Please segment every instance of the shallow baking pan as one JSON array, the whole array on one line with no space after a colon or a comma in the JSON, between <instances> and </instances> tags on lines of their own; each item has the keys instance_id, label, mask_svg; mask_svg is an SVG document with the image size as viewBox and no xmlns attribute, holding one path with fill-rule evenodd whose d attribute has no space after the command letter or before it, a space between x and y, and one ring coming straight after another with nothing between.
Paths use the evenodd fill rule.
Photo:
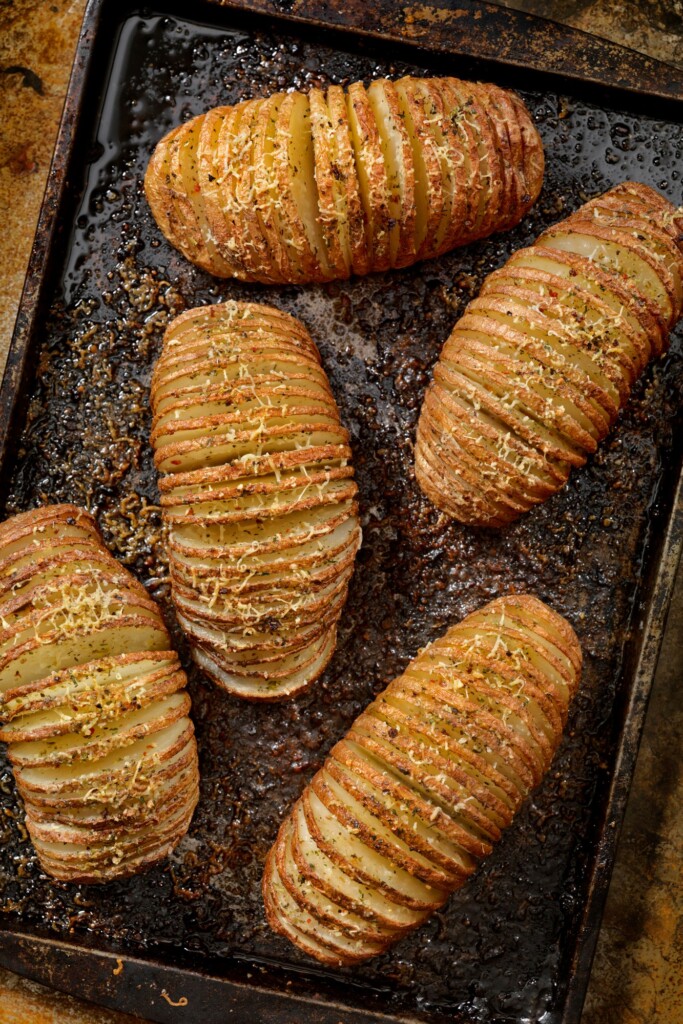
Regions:
<instances>
[{"instance_id":1,"label":"shallow baking pan","mask_svg":"<svg viewBox=\"0 0 683 1024\"><path fill-rule=\"evenodd\" d=\"M40 871L22 826L22 814L5 761L0 768L0 963L59 988L161 1022L268 1022L344 1024L390 1021L576 1024L580 1013L681 542L682 334L675 333L670 354L647 371L600 453L553 499L504 531L477 531L446 521L420 494L412 474L412 445L422 394L448 330L488 272L590 196L627 177L653 184L679 204L683 140L681 79L615 47L488 5L294 2L194 3L155 2L145 9L124 0L92 0L86 18L0 401L3 503L8 514L49 501L75 501L94 511L111 548L161 602L189 674L202 768L202 796L191 830L167 864L129 881L90 888L50 882ZM261 867L282 816L360 709L428 642L482 602L510 590L534 592L570 619L582 640L586 668L563 743L547 777L477 876L423 927L384 956L352 971L324 971L267 930L260 897ZM224 298L262 299L300 316L315 338L353 440L365 535L333 663L313 692L284 705L253 708L220 693L192 668L170 606L148 432L147 388L166 322L183 308ZM216 281L189 265L163 240L145 203L140 181L154 144L172 125L213 105L279 89L408 72L477 76L520 90L546 144L547 178L539 204L515 230L399 272L322 286L271 288Z\"/></svg>"}]
</instances>

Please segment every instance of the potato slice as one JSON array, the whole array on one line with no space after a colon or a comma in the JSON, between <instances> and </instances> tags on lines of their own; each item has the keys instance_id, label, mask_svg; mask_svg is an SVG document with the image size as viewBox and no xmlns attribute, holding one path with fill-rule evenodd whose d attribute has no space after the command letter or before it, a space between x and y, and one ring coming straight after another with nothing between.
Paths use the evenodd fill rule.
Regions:
<instances>
[{"instance_id":1,"label":"potato slice","mask_svg":"<svg viewBox=\"0 0 683 1024\"><path fill-rule=\"evenodd\" d=\"M227 141L229 150L226 156L227 166L239 166L239 173L235 173L232 178L233 189L229 195L228 212L235 234L230 237L235 243L235 250L244 260L247 270L246 279L256 279L266 283L277 283L280 279L280 273L276 259L270 250L268 238L264 232L264 221L260 211L262 204L267 203L271 185L268 169L258 164L256 155L259 145L262 152L270 150L267 139L275 127L264 122L264 111L267 100L257 100L242 105L238 123Z\"/></svg>"},{"instance_id":2,"label":"potato slice","mask_svg":"<svg viewBox=\"0 0 683 1024\"><path fill-rule=\"evenodd\" d=\"M334 144L332 152L332 174L340 184L341 196L340 238L342 247L348 256L353 273L361 275L369 272L373 266L371 253L369 227L364 209L347 105L346 96L341 87L333 85L328 88L325 96L334 133Z\"/></svg>"},{"instance_id":3,"label":"potato slice","mask_svg":"<svg viewBox=\"0 0 683 1024\"><path fill-rule=\"evenodd\" d=\"M382 149L382 142L376 117L368 99L368 95L362 83L353 83L349 88L346 96L348 121L354 150L356 167L367 232L366 239L372 262L372 269L376 271L387 270L391 265L391 236L394 229L391 214L391 187Z\"/></svg>"},{"instance_id":4,"label":"potato slice","mask_svg":"<svg viewBox=\"0 0 683 1024\"><path fill-rule=\"evenodd\" d=\"M415 193L415 168L410 134L404 122L398 93L395 84L383 79L371 83L367 91L368 101L373 111L380 138L383 161L386 169L388 192L388 204L391 226L389 230L391 267L400 267L412 264L417 256L415 237L416 202Z\"/></svg>"},{"instance_id":5,"label":"potato slice","mask_svg":"<svg viewBox=\"0 0 683 1024\"><path fill-rule=\"evenodd\" d=\"M336 279L347 278L351 272L351 256L347 218L346 198L342 172L337 161L337 145L336 136L340 126L334 123L324 92L314 87L308 95L311 124L311 138L313 148L315 187L308 186L308 200L318 192L318 217L321 236L329 267L329 276Z\"/></svg>"},{"instance_id":6,"label":"potato slice","mask_svg":"<svg viewBox=\"0 0 683 1024\"><path fill-rule=\"evenodd\" d=\"M276 846L276 861L280 879L295 903L306 913L310 913L328 927L353 940L357 938L367 942L382 943L386 940L387 935L386 931L371 924L364 918L320 893L316 888L301 875L293 855L292 844L294 830L292 821L288 820L282 825L285 832L282 842Z\"/></svg>"},{"instance_id":7,"label":"potato slice","mask_svg":"<svg viewBox=\"0 0 683 1024\"><path fill-rule=\"evenodd\" d=\"M633 303L628 287L619 279L574 253L553 249L538 245L529 250L522 250L514 255L505 269L514 276L521 275L526 285L549 299L560 298L564 311L563 322L575 323L574 333L592 353L595 360L600 367L612 357L624 362L627 358L634 363L634 380L645 366L653 353L660 354L665 344L661 326L646 303ZM591 343L594 334L601 339L609 329L622 332L624 336L621 348L608 342L598 347ZM597 311L595 331L583 319L586 308ZM554 307L554 302L542 303L550 315ZM570 278L569 287L563 279Z\"/></svg>"},{"instance_id":8,"label":"potato slice","mask_svg":"<svg viewBox=\"0 0 683 1024\"><path fill-rule=\"evenodd\" d=\"M165 235L174 238L174 246L191 262L205 258L203 243L190 207L178 161L178 145L186 125L180 125L166 136L164 147L157 147L146 173L144 183L146 196L155 220L160 224Z\"/></svg>"},{"instance_id":9,"label":"potato slice","mask_svg":"<svg viewBox=\"0 0 683 1024\"><path fill-rule=\"evenodd\" d=\"M39 740L13 743L9 752L11 764L23 767L40 767L64 764L76 761L80 763L104 758L110 750L125 746L186 716L191 704L186 693L175 693L140 709L122 713L114 726L105 720L85 736L79 732L70 734L62 734Z\"/></svg>"},{"instance_id":10,"label":"potato slice","mask_svg":"<svg viewBox=\"0 0 683 1024\"><path fill-rule=\"evenodd\" d=\"M0 737L5 742L34 741L77 730L84 735L91 735L93 730L109 718L115 718L133 709L144 707L183 688L187 682L181 670L171 674L162 671L145 676L134 676L128 684L119 685L113 680L108 680L101 686L86 693L74 691L67 703L60 703L54 696L37 709L17 717L0 731Z\"/></svg>"},{"instance_id":11,"label":"potato slice","mask_svg":"<svg viewBox=\"0 0 683 1024\"><path fill-rule=\"evenodd\" d=\"M516 254L485 284L480 298L471 302L444 347L425 399L417 430L416 477L426 495L443 511L471 525L503 526L555 492L566 482L571 466L580 467L608 433L647 360L667 347L667 332L683 311L683 261L674 230L675 210L653 190L627 182L590 203L540 237L539 244ZM502 132L500 116L495 131Z\"/></svg>"},{"instance_id":12,"label":"potato slice","mask_svg":"<svg viewBox=\"0 0 683 1024\"><path fill-rule=\"evenodd\" d=\"M126 875L167 855L187 830L197 798L198 777L196 745L188 713L191 703L184 689L186 681L159 611L142 586L116 562L103 545L93 518L82 510L66 505L27 512L0 525L0 567L4 568L4 589L0 589L0 716L6 722L0 729L26 810L26 825L44 871L61 880L103 882Z\"/></svg>"},{"instance_id":13,"label":"potato slice","mask_svg":"<svg viewBox=\"0 0 683 1024\"><path fill-rule=\"evenodd\" d=\"M524 798L547 769L560 740L570 701L578 687L582 653L570 625L533 596L516 595L491 602L451 628L444 637L424 649L355 722L348 736L334 747L284 822L266 862L262 890L269 924L313 957L327 963L332 953L347 965L377 954L425 919L465 882L511 821Z\"/></svg>"},{"instance_id":14,"label":"potato slice","mask_svg":"<svg viewBox=\"0 0 683 1024\"><path fill-rule=\"evenodd\" d=\"M448 178L445 163L430 123L434 116L429 114L426 97L420 88L418 80L403 77L395 85L401 117L404 123L412 153L414 189L414 258L423 259L438 251L439 241L443 240L446 225L448 189L445 184ZM442 223L445 229L440 232Z\"/></svg>"},{"instance_id":15,"label":"potato slice","mask_svg":"<svg viewBox=\"0 0 683 1024\"><path fill-rule=\"evenodd\" d=\"M435 866L449 876L448 884L454 888L464 881L475 865L471 858L435 826L429 815L423 815L424 809L420 801L411 796L408 802L395 794L384 773L374 773L363 758L353 761L352 767L347 758L344 762L335 755L335 759L326 767L329 774L348 793L358 800L384 825L413 852L423 856Z\"/></svg>"},{"instance_id":16,"label":"potato slice","mask_svg":"<svg viewBox=\"0 0 683 1024\"><path fill-rule=\"evenodd\" d=\"M476 174L481 184L473 227L474 237L485 237L492 232L492 228L496 222L505 221L501 212L504 208L504 191L503 170L501 160L502 156L497 147L493 127L488 117L487 110L481 101L481 94L477 85L468 85L466 89L461 84L451 81L451 88L460 101L459 113L468 131L472 134L476 148L478 161Z\"/></svg>"},{"instance_id":17,"label":"potato slice","mask_svg":"<svg viewBox=\"0 0 683 1024\"><path fill-rule=\"evenodd\" d=\"M299 873L306 884L316 889L320 894L328 897L336 904L357 915L360 919L371 921L389 933L407 930L422 922L426 912L412 910L394 902L371 885L363 884L345 872L327 856L313 838L308 826L304 804L300 800L291 812L293 825L291 843L292 855Z\"/></svg>"},{"instance_id":18,"label":"potato slice","mask_svg":"<svg viewBox=\"0 0 683 1024\"><path fill-rule=\"evenodd\" d=\"M38 826L50 822L76 829L84 829L104 834L111 830L131 827L140 828L145 824L156 823L165 819L171 811L187 800L187 795L196 785L196 766L190 763L172 777L159 780L155 792L156 800L138 799L129 796L115 805L110 802L95 802L90 795L85 805L64 800L42 801L30 801L30 816L33 824Z\"/></svg>"},{"instance_id":19,"label":"potato slice","mask_svg":"<svg viewBox=\"0 0 683 1024\"><path fill-rule=\"evenodd\" d=\"M331 659L336 642L336 625L323 634L322 642L318 642L312 657L302 658L304 664L297 668L296 655L282 657L282 649L279 661L283 668L279 678L264 672L260 677L242 674L239 670L239 663L229 657L227 666L214 646L210 652L197 645L193 649L193 656L200 668L221 687L231 693L249 700L270 701L286 699L294 696L308 687L312 676L316 678L322 674Z\"/></svg>"},{"instance_id":20,"label":"potato slice","mask_svg":"<svg viewBox=\"0 0 683 1024\"><path fill-rule=\"evenodd\" d=\"M312 931L311 926L311 919L293 900L281 880L274 857L270 856L266 864L266 872L269 882L267 897L267 909L273 929L293 941L311 955L322 962L331 966L341 966L348 962L355 962L357 958L344 948L347 944L343 941L335 942L336 935L328 928L321 926Z\"/></svg>"},{"instance_id":21,"label":"potato slice","mask_svg":"<svg viewBox=\"0 0 683 1024\"><path fill-rule=\"evenodd\" d=\"M180 667L177 655L170 651L127 653L71 668L62 673L56 672L44 678L5 692L3 699L3 717L6 722L12 722L20 715L29 714L39 709L45 710L66 705L75 712L93 701L95 695L109 686L124 690L131 679L138 677L143 680L152 680L175 673Z\"/></svg>"},{"instance_id":22,"label":"potato slice","mask_svg":"<svg viewBox=\"0 0 683 1024\"><path fill-rule=\"evenodd\" d=\"M237 115L232 107L220 107L213 110L201 120L196 145L197 176L202 200L206 236L211 239L217 255L216 266L227 269L227 276L240 277L243 270L242 262L234 258L227 244L229 235L226 229L226 217L224 207L225 177L231 173L232 169L221 161L222 144L221 139L230 129Z\"/></svg>"},{"instance_id":23,"label":"potato slice","mask_svg":"<svg viewBox=\"0 0 683 1024\"><path fill-rule=\"evenodd\" d=\"M523 174L525 185L525 193L522 200L526 212L538 196L541 190L544 172L544 153L540 137L531 120L528 111L519 97L509 91L506 95L508 101L514 108L516 115L516 121L522 140L523 166Z\"/></svg>"},{"instance_id":24,"label":"potato slice","mask_svg":"<svg viewBox=\"0 0 683 1024\"><path fill-rule=\"evenodd\" d=\"M137 742L124 750L107 756L83 772L72 766L63 766L58 769L16 769L15 774L18 788L26 804L39 809L74 807L86 808L104 805L115 813L130 803L147 803L151 793L162 789L168 780L196 764L196 751L193 728L190 722L181 720L171 726Z\"/></svg>"},{"instance_id":25,"label":"potato slice","mask_svg":"<svg viewBox=\"0 0 683 1024\"><path fill-rule=\"evenodd\" d=\"M204 123L204 118L195 118L185 124L183 131L177 138L177 167L183 186L183 190L188 197L191 207L191 218L188 210L188 229L194 235L198 233L202 241L203 251L200 266L209 270L214 266L221 277L233 276L233 265L224 259L208 218L203 188L204 179L201 173L198 152L200 137Z\"/></svg>"},{"instance_id":26,"label":"potato slice","mask_svg":"<svg viewBox=\"0 0 683 1024\"><path fill-rule=\"evenodd\" d=\"M327 249L320 221L319 197L315 171L315 159L309 98L299 93L289 93L283 108L283 116L280 123L281 131L279 175L281 194L287 204L282 210L281 237L288 238L290 253L297 253L296 269L284 278L289 281L298 280L304 282L328 280L333 274L328 260Z\"/></svg>"},{"instance_id":27,"label":"potato slice","mask_svg":"<svg viewBox=\"0 0 683 1024\"><path fill-rule=\"evenodd\" d=\"M631 235L616 229L597 227L592 221L587 223L572 219L570 233L566 235L558 230L544 234L540 239L548 247L575 253L620 276L624 281L628 281L658 320L663 331L671 328L676 322L676 306L673 291L673 279L667 268L651 258L644 246L631 243Z\"/></svg>"},{"instance_id":28,"label":"potato slice","mask_svg":"<svg viewBox=\"0 0 683 1024\"><path fill-rule=\"evenodd\" d=\"M292 231L287 204L293 205L283 186L281 165L286 163L287 132L283 123L287 118L285 111L290 102L289 94L278 93L260 101L252 129L253 143L253 159L254 205L271 262L271 273L275 280L282 281L296 275L293 246L290 237Z\"/></svg>"},{"instance_id":29,"label":"potato slice","mask_svg":"<svg viewBox=\"0 0 683 1024\"><path fill-rule=\"evenodd\" d=\"M315 841L335 865L360 882L371 886L398 905L425 915L443 904L445 893L431 884L427 884L405 869L404 865L392 859L361 839L355 825L350 828L343 824L320 798L310 785L302 798L308 826Z\"/></svg>"}]
</instances>

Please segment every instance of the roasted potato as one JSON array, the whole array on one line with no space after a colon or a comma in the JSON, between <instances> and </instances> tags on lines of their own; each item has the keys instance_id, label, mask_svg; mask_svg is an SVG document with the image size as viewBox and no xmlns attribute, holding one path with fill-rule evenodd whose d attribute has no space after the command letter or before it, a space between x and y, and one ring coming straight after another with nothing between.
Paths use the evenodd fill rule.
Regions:
<instances>
[{"instance_id":1,"label":"roasted potato","mask_svg":"<svg viewBox=\"0 0 683 1024\"><path fill-rule=\"evenodd\" d=\"M146 173L145 190L153 214L165 237L189 259L214 275L273 284L323 282L411 264L516 225L536 200L542 185L544 162L541 140L522 101L513 94L492 85L463 82L453 78L421 79L406 77L395 82L385 79L350 85L346 93L340 86L274 95L208 111L170 132L158 143Z\"/></svg>"},{"instance_id":2,"label":"roasted potato","mask_svg":"<svg viewBox=\"0 0 683 1024\"><path fill-rule=\"evenodd\" d=\"M669 333L681 315L683 300L683 255L680 244L683 217L663 196L643 184L627 181L584 205L570 217L545 232L533 246L516 252L502 268L487 277L478 298L470 303L445 344L426 395L419 420L415 456L416 477L423 491L439 508L460 521L473 525L502 526L555 493L566 483L572 468L582 466L611 428L644 366L667 349Z\"/></svg>"},{"instance_id":3,"label":"roasted potato","mask_svg":"<svg viewBox=\"0 0 683 1024\"><path fill-rule=\"evenodd\" d=\"M337 625L361 539L348 433L343 427L315 345L302 325L290 316L267 306L231 302L187 311L170 324L152 381L153 441L160 478L161 502L168 533L172 594L180 623L191 641L195 661L221 688L249 700L271 700L289 697L311 684L324 670L334 651Z\"/></svg>"},{"instance_id":4,"label":"roasted potato","mask_svg":"<svg viewBox=\"0 0 683 1024\"><path fill-rule=\"evenodd\" d=\"M337 743L284 822L266 862L262 888L269 925L316 959L333 966L351 965L379 953L428 918L473 873L507 827L530 790L540 783L559 744L570 701L578 686L582 653L570 624L536 598L522 595L497 599L473 613L424 650L357 719L343 740Z\"/></svg>"},{"instance_id":5,"label":"roasted potato","mask_svg":"<svg viewBox=\"0 0 683 1024\"><path fill-rule=\"evenodd\" d=\"M104 882L131 874L166 857L187 831L198 797L197 755L185 677L157 607L143 588L106 550L92 516L73 505L54 505L18 515L0 524L0 739L8 744L8 754L26 811L26 826L43 869L57 879L75 882Z\"/></svg>"}]
</instances>

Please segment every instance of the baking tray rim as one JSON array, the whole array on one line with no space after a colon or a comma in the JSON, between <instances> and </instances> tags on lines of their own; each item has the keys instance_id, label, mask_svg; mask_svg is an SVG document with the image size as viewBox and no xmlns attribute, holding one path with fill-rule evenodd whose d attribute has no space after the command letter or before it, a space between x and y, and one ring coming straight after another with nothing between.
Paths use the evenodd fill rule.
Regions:
<instances>
[{"instance_id":1,"label":"baking tray rim","mask_svg":"<svg viewBox=\"0 0 683 1024\"><path fill-rule=\"evenodd\" d=\"M633 679L620 730L601 822L596 814L597 838L588 877L585 899L576 934L567 989L561 1017L553 1016L552 1024L579 1024L635 765L676 574L683 547L683 470L682 466L660 541L651 537L646 545L647 557L646 578L635 595L646 611L632 644ZM85 111L87 82L92 73L102 24L111 16L120 24L140 8L131 0L120 6L112 0L88 0L77 45L11 343L0 389L0 485L4 486L14 460L11 444L23 410L23 389L30 377L29 358L52 281L51 272L60 229L59 214L66 201L77 135ZM212 13L225 22L232 15L246 14L256 23L265 17L286 24L292 32L313 26L324 29L337 37L368 37L371 33L280 10L272 14L264 11L257 0L203 0L187 20L210 23ZM78 955L115 956L110 950L89 949L88 945L32 937L29 933L0 925L0 963L64 991L71 991L67 978L54 977L50 968L23 964L3 948L3 935L18 943L25 939L47 952L50 947ZM158 956L123 958L149 968L149 973L165 969L216 981L237 993L266 992L274 998L278 993L247 983L238 983L201 968L177 968L165 959L161 950ZM336 1021L341 1010L360 1022L409 1020L405 1015L389 1016L329 1001L319 1002L300 993L279 993L293 1004L314 1005L324 1014L319 1021ZM605 90L611 101L622 99L627 107L637 106L643 95L617 85ZM443 51L409 38L402 44L408 52L443 57ZM103 992L80 992L84 997L116 1009L116 999ZM556 85L563 75L531 68L529 73ZM683 101L667 100L666 108L683 121ZM567 93L577 90L578 79L566 78ZM151 1019L166 1021L163 1005ZM436 1L433 7L451 10L447 0ZM501 59L499 67L516 69L516 65ZM164 0L149 5L163 9ZM175 1009L172 1020L182 1019ZM155 1000L144 1012L151 1013ZM493 63L485 56L480 63ZM471 52L465 56L477 63Z\"/></svg>"}]
</instances>

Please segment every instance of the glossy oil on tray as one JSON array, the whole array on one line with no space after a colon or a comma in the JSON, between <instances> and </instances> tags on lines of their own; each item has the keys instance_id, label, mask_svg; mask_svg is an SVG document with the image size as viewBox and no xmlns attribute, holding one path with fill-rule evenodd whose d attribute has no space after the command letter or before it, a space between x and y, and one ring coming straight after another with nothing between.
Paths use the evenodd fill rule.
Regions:
<instances>
[{"instance_id":1,"label":"glossy oil on tray","mask_svg":"<svg viewBox=\"0 0 683 1024\"><path fill-rule=\"evenodd\" d=\"M0 922L139 956L169 957L182 949L196 968L211 961L240 962L244 980L266 973L292 981L297 992L324 992L332 976L343 982L347 1003L395 1015L469 1022L553 1021L562 1002L619 737L623 646L638 622L636 609L648 540L660 524L677 470L674 437L681 418L683 367L680 336L674 336L671 353L646 373L610 438L563 492L505 531L477 531L447 521L421 496L412 474L412 442L421 399L442 342L487 273L589 197L628 177L644 180L680 203L681 126L599 108L558 94L522 92L546 144L547 180L537 207L516 230L403 271L317 287L268 288L214 280L185 262L160 236L142 194L142 177L154 144L173 125L216 104L288 88L428 71L385 59L376 43L355 44L353 54L321 44L305 32L210 28L151 13L124 21L87 151L86 171L72 232L65 226L64 253L33 374L28 411L6 504L8 514L48 501L76 501L95 512L110 547L161 601L188 670L200 751L202 796L191 830L167 865L128 882L88 888L56 884L42 876L25 836L7 765L0 786ZM284 814L350 721L423 646L480 603L511 590L531 590L571 620L584 646L585 670L563 745L544 783L475 878L421 929L384 956L350 972L325 972L267 930L259 883L264 859ZM148 386L166 323L184 308L225 298L264 300L301 317L316 341L354 446L364 537L333 663L312 692L287 704L265 707L244 705L214 689L191 665L170 608L149 433ZM460 72L442 59L439 72Z\"/></svg>"}]
</instances>

